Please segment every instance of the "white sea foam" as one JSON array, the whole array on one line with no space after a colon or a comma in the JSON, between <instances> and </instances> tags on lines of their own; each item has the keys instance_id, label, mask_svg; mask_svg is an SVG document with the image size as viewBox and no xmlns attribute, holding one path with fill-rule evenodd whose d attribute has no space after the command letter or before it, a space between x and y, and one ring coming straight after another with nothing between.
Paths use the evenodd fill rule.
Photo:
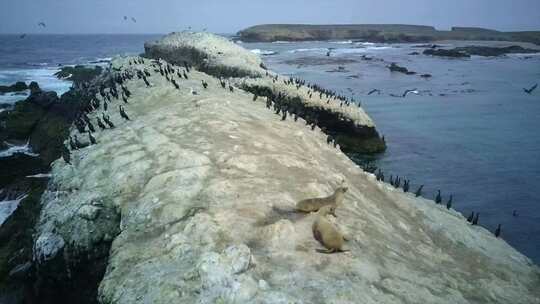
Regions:
<instances>
[{"instance_id":1,"label":"white sea foam","mask_svg":"<svg viewBox=\"0 0 540 304\"><path fill-rule=\"evenodd\" d=\"M26 198L27 194L25 194L20 196L14 200L0 201L0 226L4 223L7 218L16 210L20 202L21 201L25 198Z\"/></svg>"},{"instance_id":2,"label":"white sea foam","mask_svg":"<svg viewBox=\"0 0 540 304\"><path fill-rule=\"evenodd\" d=\"M345 41L332 41L329 43L340 44L351 44L354 42L351 40L347 40Z\"/></svg>"},{"instance_id":3,"label":"white sea foam","mask_svg":"<svg viewBox=\"0 0 540 304\"><path fill-rule=\"evenodd\" d=\"M2 151L0 151L0 158L3 157L7 157L12 156L12 155L17 153L21 153L25 154L29 156L35 157L39 156L39 154L33 153L29 144L29 140L23 145L13 145L6 142L7 147L9 148Z\"/></svg>"},{"instance_id":4,"label":"white sea foam","mask_svg":"<svg viewBox=\"0 0 540 304\"><path fill-rule=\"evenodd\" d=\"M375 44L376 43L368 42L356 42L355 45L370 46L374 46Z\"/></svg>"},{"instance_id":5,"label":"white sea foam","mask_svg":"<svg viewBox=\"0 0 540 304\"><path fill-rule=\"evenodd\" d=\"M326 52L330 49L324 48L299 48L301 49L296 49L288 51L290 53L310 52Z\"/></svg>"},{"instance_id":6,"label":"white sea foam","mask_svg":"<svg viewBox=\"0 0 540 304\"><path fill-rule=\"evenodd\" d=\"M26 176L28 178L48 178L52 177L52 174L48 173L47 174L43 173L39 173L41 174L38 174Z\"/></svg>"},{"instance_id":7,"label":"white sea foam","mask_svg":"<svg viewBox=\"0 0 540 304\"><path fill-rule=\"evenodd\" d=\"M73 82L59 79L53 75L60 70L56 67L48 67L46 68L24 69L16 69L0 70L0 76L3 85L10 85L18 81L23 81L28 84L33 81L35 81L39 84L40 88L46 91L55 91L59 95L60 95L68 91ZM0 102L11 103L27 97L28 96L22 96L3 94L5 95L0 95Z\"/></svg>"},{"instance_id":8,"label":"white sea foam","mask_svg":"<svg viewBox=\"0 0 540 304\"><path fill-rule=\"evenodd\" d=\"M260 55L266 56L270 55L274 55L278 53L277 52L269 50L253 49L252 48L251 52Z\"/></svg>"}]
</instances>

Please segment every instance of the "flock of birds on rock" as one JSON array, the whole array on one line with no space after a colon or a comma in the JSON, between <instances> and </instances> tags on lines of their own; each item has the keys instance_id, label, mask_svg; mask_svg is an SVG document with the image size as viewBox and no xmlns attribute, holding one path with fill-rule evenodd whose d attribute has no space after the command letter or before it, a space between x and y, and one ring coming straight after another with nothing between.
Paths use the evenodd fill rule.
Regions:
<instances>
[{"instance_id":1,"label":"flock of birds on rock","mask_svg":"<svg viewBox=\"0 0 540 304\"><path fill-rule=\"evenodd\" d=\"M397 189L402 187L404 193L410 192L410 180L406 179L401 180L403 179L397 175L394 179L393 175L390 175L389 184ZM468 218L467 217L467 222L471 223L471 225L478 225L479 219L479 212L472 212ZM441 190L438 190L436 195L434 199L436 205L443 204L443 198L442 200ZM385 182L385 176L383 172L379 169L375 175L377 181ZM419 197L423 194L422 192L425 185L421 184L414 193L415 197ZM450 195L448 199L445 204L447 209L451 209L453 204L453 195ZM494 233L495 237L499 237L501 233L501 225L500 223ZM513 216L517 216L517 212L514 209Z\"/></svg>"},{"instance_id":2,"label":"flock of birds on rock","mask_svg":"<svg viewBox=\"0 0 540 304\"><path fill-rule=\"evenodd\" d=\"M124 84L127 80L131 80L135 77L144 82L147 87L152 86L147 78L152 75L145 67L144 69L136 69L136 73L127 71L112 73L108 80L101 82L95 93L91 93L88 86L82 86L89 91L91 96L87 106L83 109L73 123L80 135L88 136L88 141L81 142L76 134L69 136L69 147L63 146L62 157L67 164L71 164L71 152L99 143L94 135L98 131L89 115L101 109L101 115L95 115L95 121L100 131L116 128L108 113L112 109L109 105L115 102L124 102L117 106L120 117L126 121L132 120L125 109L132 94ZM276 115L281 115L281 120L286 120L288 115L296 121L302 116L313 131L318 126L319 120L315 112L309 113L299 105L305 105L299 97L292 98L280 92L276 94L269 89L261 94L255 87L247 87L248 91L254 91L252 100L257 101L260 96L266 95L266 108L273 110ZM190 66L185 60L183 68L176 67L160 60L152 60L153 71L160 74L177 89L181 88L175 78L181 79L189 79ZM355 101L313 84L307 84L309 98L314 94L319 94L320 99L324 96L328 99L327 103L332 101L339 102L341 106L349 106ZM388 182L396 189L402 187L404 192L410 192L410 180L391 175ZM283 80L285 84L296 86L297 90L302 86L306 85L306 81L293 77ZM222 88L234 92L234 86L219 77L219 82ZM473 213L466 220L473 225L477 225L479 220L479 213ZM145 64L145 58L136 58L128 62L130 66L136 64ZM376 180L385 182L385 174L379 169L376 175ZM327 143L337 147L336 139L331 135L327 135ZM421 196L424 185L420 185L413 194L417 197ZM446 203L446 208L451 209L454 198L451 194ZM439 189L435 199L436 204L442 204L442 197ZM201 80L202 90L207 89L209 85L205 80ZM499 237L501 233L501 224L495 230L495 236ZM274 82L279 81L278 76L270 76ZM192 89L192 94L197 95L196 91Z\"/></svg>"}]
</instances>

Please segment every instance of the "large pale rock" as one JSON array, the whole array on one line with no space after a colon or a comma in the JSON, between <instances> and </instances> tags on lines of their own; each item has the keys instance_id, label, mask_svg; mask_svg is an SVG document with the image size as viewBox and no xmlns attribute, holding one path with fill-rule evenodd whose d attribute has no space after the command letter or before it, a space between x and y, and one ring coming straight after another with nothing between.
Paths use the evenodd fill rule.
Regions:
<instances>
[{"instance_id":1,"label":"large pale rock","mask_svg":"<svg viewBox=\"0 0 540 304\"><path fill-rule=\"evenodd\" d=\"M151 72L149 88L136 78L124 84L133 94L125 108L131 120L122 120L113 101L108 113L117 127L94 134L99 144L72 152L72 166L60 160L54 162L50 189L43 198L44 208L37 231L36 248L41 252L50 247L41 245L53 233L76 247L93 248L99 239L113 238L106 274L99 287L99 301L106 303L540 303L540 271L530 260L481 227L468 225L460 214L377 181L373 175L364 172L342 153L326 142L326 136L318 129L313 130L302 121L284 120L266 108L263 100L252 101L252 95L238 89L233 92L221 88L218 80L198 71L191 71L188 80L175 78L181 87L177 89L155 70L148 59L145 64L128 65L129 57L113 60L113 68L133 71L144 68ZM337 224L348 237L347 252L338 254L322 254L316 251L320 246L312 235L311 226L316 216L294 213L293 208L297 200L327 195L344 182L350 188L337 212ZM118 234L110 234L114 223L106 220L112 213L109 209L119 213ZM209 83L208 89L202 89L201 79ZM101 208L94 217L93 209L88 205Z\"/></svg>"},{"instance_id":2,"label":"large pale rock","mask_svg":"<svg viewBox=\"0 0 540 304\"><path fill-rule=\"evenodd\" d=\"M145 43L145 51L146 55L152 58L161 58L173 63L183 65L184 61L214 75L225 75L235 77L241 77L248 76L257 77L262 75L266 72L262 67L262 61L258 56L223 37L209 33L203 32L194 32L184 31L169 34L156 41Z\"/></svg>"}]
</instances>

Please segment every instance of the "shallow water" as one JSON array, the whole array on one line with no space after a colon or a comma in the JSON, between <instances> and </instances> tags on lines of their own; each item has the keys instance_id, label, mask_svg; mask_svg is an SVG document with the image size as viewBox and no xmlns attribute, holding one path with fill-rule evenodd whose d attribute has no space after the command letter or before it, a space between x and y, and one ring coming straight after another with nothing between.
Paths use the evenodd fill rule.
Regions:
<instances>
[{"instance_id":1,"label":"shallow water","mask_svg":"<svg viewBox=\"0 0 540 304\"><path fill-rule=\"evenodd\" d=\"M529 96L521 89L540 82L540 56L525 57L520 55L498 58L444 59L425 56L407 55L415 50L421 53L423 49L404 44L394 45L369 45L365 48L356 48L362 45L311 42L282 44L244 43L243 47L280 52L276 55L263 57L268 66L277 72L303 78L318 83L359 100L377 125L379 132L385 136L389 150L376 158L377 165L384 171L387 179L391 174L411 179L411 189L415 190L419 184L425 184L423 196L434 199L437 189L441 189L444 202L453 193L453 207L467 216L471 211L480 212L480 224L493 232L498 224L502 224L502 238L540 264L540 190L537 185L540 177L540 90ZM352 63L321 65L290 65L282 62L303 57L326 58L327 47L340 48L332 51L331 58L357 60ZM432 78L426 80L416 75L393 74L386 68L392 61L413 71L432 74ZM392 97L388 94L401 94L407 89L419 89L421 96L409 95L405 98ZM381 89L381 94L366 95L373 88ZM338 65L344 67L347 72L326 72L337 69ZM376 59L370 61L362 60L362 54ZM512 216L513 210L517 210L518 217Z\"/></svg>"},{"instance_id":2,"label":"shallow water","mask_svg":"<svg viewBox=\"0 0 540 304\"><path fill-rule=\"evenodd\" d=\"M536 134L540 127L540 90L529 96L523 93L522 89L540 81L540 55L526 59L522 56L490 59L478 57L465 60L456 60L406 55L413 51L423 51L406 44L388 45L345 41L333 43L321 42L286 43L242 43L245 48L276 52L278 54L263 57L268 67L280 73L293 75L338 91L360 101L387 140L388 150L377 158L377 163L385 172L387 177L393 173L411 179L411 189L415 190L419 184L425 184L424 196L433 197L440 188L445 202L449 194L453 194L455 208L467 215L472 211L480 212L480 224L493 231L498 223L502 223L502 237L540 265L540 189L536 186L540 177L540 137ZM22 40L17 36L0 35L0 84L11 84L16 81L37 80L43 88L61 93L69 88L71 83L57 80L53 75L59 64L83 64L109 58L119 54L137 54L143 52L143 42L159 37L155 35L30 35ZM318 65L285 64L283 61L309 57L305 62L316 62L321 58L326 59L327 48L333 48L330 60L355 60L351 63ZM431 73L433 77L428 79L389 72L386 66L393 61L419 73ZM394 98L388 94L401 94L406 88L420 90L421 96L410 95L406 98ZM380 95L366 95L373 87L383 91ZM337 69L340 64L347 72L326 72ZM363 55L376 58L370 61L362 60ZM520 216L512 217L512 210L517 210ZM6 100L7 96L0 96L0 103Z\"/></svg>"}]
</instances>

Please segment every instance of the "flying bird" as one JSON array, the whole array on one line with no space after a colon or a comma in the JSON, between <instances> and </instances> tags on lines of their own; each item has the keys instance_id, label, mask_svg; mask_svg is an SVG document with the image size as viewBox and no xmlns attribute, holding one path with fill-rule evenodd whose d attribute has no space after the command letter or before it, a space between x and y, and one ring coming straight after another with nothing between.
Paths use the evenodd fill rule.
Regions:
<instances>
[{"instance_id":1,"label":"flying bird","mask_svg":"<svg viewBox=\"0 0 540 304\"><path fill-rule=\"evenodd\" d=\"M405 91L402 96L403 98L407 96L407 95L413 93L411 94L419 95L419 91L416 89L409 89Z\"/></svg>"},{"instance_id":2,"label":"flying bird","mask_svg":"<svg viewBox=\"0 0 540 304\"><path fill-rule=\"evenodd\" d=\"M39 22L38 25L39 26L45 28L46 26L47 25L43 22Z\"/></svg>"},{"instance_id":3,"label":"flying bird","mask_svg":"<svg viewBox=\"0 0 540 304\"><path fill-rule=\"evenodd\" d=\"M378 89L373 89L367 94L368 96L373 94L374 93L380 94L382 92Z\"/></svg>"},{"instance_id":4,"label":"flying bird","mask_svg":"<svg viewBox=\"0 0 540 304\"><path fill-rule=\"evenodd\" d=\"M26 36L26 34L23 34L19 36L20 39L24 39Z\"/></svg>"},{"instance_id":5,"label":"flying bird","mask_svg":"<svg viewBox=\"0 0 540 304\"><path fill-rule=\"evenodd\" d=\"M125 16L122 18L126 21L129 19L127 18L129 17Z\"/></svg>"},{"instance_id":6,"label":"flying bird","mask_svg":"<svg viewBox=\"0 0 540 304\"><path fill-rule=\"evenodd\" d=\"M536 84L529 89L523 88L524 92L530 95L538 86L538 84Z\"/></svg>"},{"instance_id":7,"label":"flying bird","mask_svg":"<svg viewBox=\"0 0 540 304\"><path fill-rule=\"evenodd\" d=\"M131 20L135 23L138 21L133 17L131 17Z\"/></svg>"}]
</instances>

